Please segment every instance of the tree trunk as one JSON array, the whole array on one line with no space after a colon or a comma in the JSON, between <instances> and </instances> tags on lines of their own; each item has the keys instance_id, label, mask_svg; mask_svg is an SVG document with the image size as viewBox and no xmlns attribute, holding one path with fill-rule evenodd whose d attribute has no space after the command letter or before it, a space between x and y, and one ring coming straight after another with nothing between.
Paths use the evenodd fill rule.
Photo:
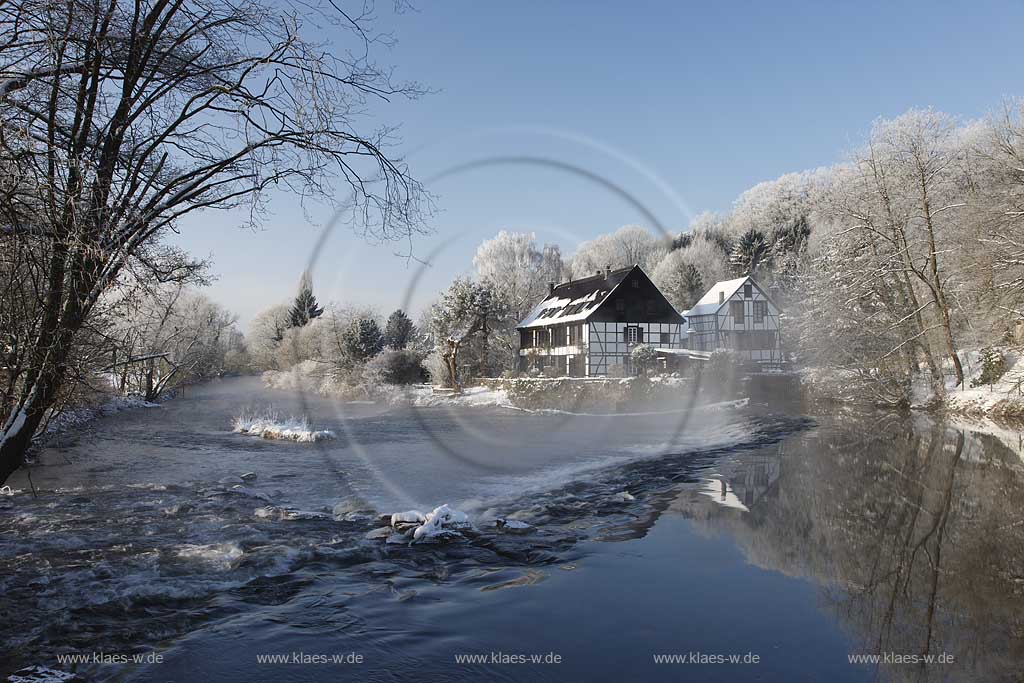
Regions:
<instances>
[{"instance_id":1,"label":"tree trunk","mask_svg":"<svg viewBox=\"0 0 1024 683\"><path fill-rule=\"evenodd\" d=\"M928 262L931 282L930 287L933 291L936 305L939 307L942 318L944 333L944 337L948 353L953 364L957 381L957 387L963 385L964 377L962 365L958 356L952 333L951 322L948 305L937 265L938 257L934 224L926 182L922 172L921 187L925 224L927 229L929 250L930 252Z\"/></svg>"},{"instance_id":2,"label":"tree trunk","mask_svg":"<svg viewBox=\"0 0 1024 683\"><path fill-rule=\"evenodd\" d=\"M460 393L460 388L457 376L457 356L459 348L459 343L450 339L447 342L448 346L448 350L443 354L443 358L446 364L449 376L449 380L452 387L456 393Z\"/></svg>"},{"instance_id":3,"label":"tree trunk","mask_svg":"<svg viewBox=\"0 0 1024 683\"><path fill-rule=\"evenodd\" d=\"M31 390L27 398L10 416L0 432L0 486L4 485L8 478L24 464L25 457L35 433L55 399L60 382L56 373L52 370L41 375Z\"/></svg>"}]
</instances>

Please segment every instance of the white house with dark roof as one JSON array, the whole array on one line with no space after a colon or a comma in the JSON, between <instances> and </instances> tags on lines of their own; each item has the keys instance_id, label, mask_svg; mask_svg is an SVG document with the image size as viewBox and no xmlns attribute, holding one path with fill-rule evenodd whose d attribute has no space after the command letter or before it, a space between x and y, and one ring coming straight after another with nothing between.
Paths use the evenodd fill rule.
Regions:
<instances>
[{"instance_id":1,"label":"white house with dark roof","mask_svg":"<svg viewBox=\"0 0 1024 683\"><path fill-rule=\"evenodd\" d=\"M708 352L720 349L730 349L745 359L765 363L777 363L785 360L781 345L780 309L771 298L750 275L735 279L718 282L689 310L684 313L688 326L688 345L691 350Z\"/></svg>"},{"instance_id":2,"label":"white house with dark roof","mask_svg":"<svg viewBox=\"0 0 1024 683\"><path fill-rule=\"evenodd\" d=\"M684 349L683 325L684 320L638 265L613 271L609 268L592 276L549 286L549 293L517 327L520 334L519 371L553 368L557 374L584 377L632 373L630 354L637 345L646 343L661 349Z\"/></svg>"}]
</instances>

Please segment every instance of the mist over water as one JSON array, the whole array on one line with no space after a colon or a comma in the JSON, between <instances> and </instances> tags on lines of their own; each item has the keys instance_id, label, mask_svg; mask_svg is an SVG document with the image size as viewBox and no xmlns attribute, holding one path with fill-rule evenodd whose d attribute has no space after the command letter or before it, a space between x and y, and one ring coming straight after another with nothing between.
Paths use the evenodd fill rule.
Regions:
<instances>
[{"instance_id":1,"label":"mist over water","mask_svg":"<svg viewBox=\"0 0 1024 683\"><path fill-rule=\"evenodd\" d=\"M321 677L393 680L395 675L436 680L584 680L601 674L678 681L682 665L655 665L653 654L692 651L758 653L759 665L699 668L702 680L786 677L813 670L836 680L874 680L875 667L848 664L848 652L952 652L958 665L927 670L932 680L962 680L965 672L991 680L1007 679L1019 665L1020 561L1024 553L1024 515L1008 501L1021 499L1024 469L1012 443L951 424L897 416L783 414L762 404L646 415L578 416L489 408L413 408L333 401L267 391L254 379L232 379L199 387L164 406L107 417L90 432L46 452L31 474L40 496L32 498L25 478L13 480L14 496L0 497L0 630L5 674L29 663L59 667L56 655L79 652L162 652L165 661L149 665L78 665L77 670L97 680L186 680L202 673L208 680L305 680ZM446 503L468 512L476 528L453 543L409 546L366 537L383 514ZM311 444L263 440L231 433L231 419L241 411L269 406L335 432L336 440ZM256 655L293 652L362 654L360 669L259 663ZM546 667L455 663L456 653L558 652L563 662ZM512 516L531 526L524 534L497 529L493 519ZM888 668L881 677L914 681L911 669Z\"/></svg>"}]
</instances>

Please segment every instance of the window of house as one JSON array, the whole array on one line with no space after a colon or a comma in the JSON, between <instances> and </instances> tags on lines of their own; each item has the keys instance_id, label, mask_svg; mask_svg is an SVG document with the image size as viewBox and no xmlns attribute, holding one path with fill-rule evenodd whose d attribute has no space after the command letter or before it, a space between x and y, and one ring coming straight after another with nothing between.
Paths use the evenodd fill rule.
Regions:
<instances>
[{"instance_id":1,"label":"window of house","mask_svg":"<svg viewBox=\"0 0 1024 683\"><path fill-rule=\"evenodd\" d=\"M625 300L620 298L615 301L615 308L617 312L625 312Z\"/></svg>"},{"instance_id":2,"label":"window of house","mask_svg":"<svg viewBox=\"0 0 1024 683\"><path fill-rule=\"evenodd\" d=\"M744 301L732 301L730 304L730 311L735 325L744 325Z\"/></svg>"},{"instance_id":3,"label":"window of house","mask_svg":"<svg viewBox=\"0 0 1024 683\"><path fill-rule=\"evenodd\" d=\"M744 298L748 299L752 299L752 284L744 284Z\"/></svg>"},{"instance_id":4,"label":"window of house","mask_svg":"<svg viewBox=\"0 0 1024 683\"><path fill-rule=\"evenodd\" d=\"M671 334L667 332L660 332L660 343L663 345L667 345L671 343Z\"/></svg>"},{"instance_id":5,"label":"window of house","mask_svg":"<svg viewBox=\"0 0 1024 683\"><path fill-rule=\"evenodd\" d=\"M639 288L639 283L637 279L633 279L631 282L633 288Z\"/></svg>"},{"instance_id":6,"label":"window of house","mask_svg":"<svg viewBox=\"0 0 1024 683\"><path fill-rule=\"evenodd\" d=\"M721 291L719 293L719 304L725 303L724 302L724 293L725 292Z\"/></svg>"},{"instance_id":7,"label":"window of house","mask_svg":"<svg viewBox=\"0 0 1024 683\"><path fill-rule=\"evenodd\" d=\"M647 315L652 315L655 313L656 305L655 301L651 300L647 300L645 307Z\"/></svg>"},{"instance_id":8,"label":"window of house","mask_svg":"<svg viewBox=\"0 0 1024 683\"><path fill-rule=\"evenodd\" d=\"M767 308L767 301L755 301L753 304L753 317L755 322L760 323L764 323L768 313Z\"/></svg>"},{"instance_id":9,"label":"window of house","mask_svg":"<svg viewBox=\"0 0 1024 683\"><path fill-rule=\"evenodd\" d=\"M625 334L627 343L632 344L638 343L640 340L640 328L636 326L627 326L625 329Z\"/></svg>"}]
</instances>

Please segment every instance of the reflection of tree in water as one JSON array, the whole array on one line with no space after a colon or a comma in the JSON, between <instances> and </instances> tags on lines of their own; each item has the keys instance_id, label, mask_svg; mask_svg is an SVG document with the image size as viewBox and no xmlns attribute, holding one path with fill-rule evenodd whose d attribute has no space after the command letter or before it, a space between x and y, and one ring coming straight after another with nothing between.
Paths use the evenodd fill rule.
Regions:
<instances>
[{"instance_id":1,"label":"reflection of tree in water","mask_svg":"<svg viewBox=\"0 0 1024 683\"><path fill-rule=\"evenodd\" d=\"M792 575L805 576L825 586L824 601L852 631L860 652L956 655L956 665L893 665L882 669L883 677L904 680L1019 680L1024 648L1024 469L1018 456L997 440L931 420L872 416L865 420L846 418L779 444L779 477L746 513L728 510L711 516L707 526L732 533L754 563Z\"/></svg>"}]
</instances>

